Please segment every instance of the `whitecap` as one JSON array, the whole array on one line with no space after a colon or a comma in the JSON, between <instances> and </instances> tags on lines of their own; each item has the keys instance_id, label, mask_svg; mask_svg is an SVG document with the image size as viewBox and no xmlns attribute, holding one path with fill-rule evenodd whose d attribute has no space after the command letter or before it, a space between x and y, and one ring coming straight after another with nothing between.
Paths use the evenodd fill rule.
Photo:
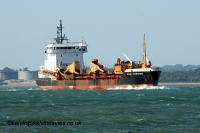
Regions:
<instances>
[{"instance_id":1,"label":"whitecap","mask_svg":"<svg viewBox=\"0 0 200 133\"><path fill-rule=\"evenodd\" d=\"M10 89L7 91L18 91L15 89Z\"/></svg>"},{"instance_id":2,"label":"whitecap","mask_svg":"<svg viewBox=\"0 0 200 133\"><path fill-rule=\"evenodd\" d=\"M26 100L21 100L21 102L29 102Z\"/></svg>"},{"instance_id":3,"label":"whitecap","mask_svg":"<svg viewBox=\"0 0 200 133\"><path fill-rule=\"evenodd\" d=\"M127 85L127 87L123 88L124 87L117 86L114 88L109 88L106 90L145 90L143 89L152 90L150 89L154 90L158 90L158 89L162 90L166 89L170 90L175 89L179 89L179 88L171 86L151 86L143 85L136 87L132 87L131 85Z\"/></svg>"},{"instance_id":4,"label":"whitecap","mask_svg":"<svg viewBox=\"0 0 200 133\"><path fill-rule=\"evenodd\" d=\"M136 121L143 121L143 119L139 119Z\"/></svg>"},{"instance_id":5,"label":"whitecap","mask_svg":"<svg viewBox=\"0 0 200 133\"><path fill-rule=\"evenodd\" d=\"M146 96L143 94L137 94L137 96Z\"/></svg>"},{"instance_id":6,"label":"whitecap","mask_svg":"<svg viewBox=\"0 0 200 133\"><path fill-rule=\"evenodd\" d=\"M101 95L103 94L100 94L98 91L98 95Z\"/></svg>"},{"instance_id":7,"label":"whitecap","mask_svg":"<svg viewBox=\"0 0 200 133\"><path fill-rule=\"evenodd\" d=\"M38 88L30 88L27 90L41 90Z\"/></svg>"}]
</instances>

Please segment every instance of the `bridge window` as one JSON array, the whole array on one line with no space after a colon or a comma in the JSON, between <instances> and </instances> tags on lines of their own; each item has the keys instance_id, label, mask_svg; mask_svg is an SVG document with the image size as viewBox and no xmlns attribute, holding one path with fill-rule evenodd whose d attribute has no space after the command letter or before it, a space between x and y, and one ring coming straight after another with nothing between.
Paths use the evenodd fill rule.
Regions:
<instances>
[{"instance_id":1,"label":"bridge window","mask_svg":"<svg viewBox=\"0 0 200 133\"><path fill-rule=\"evenodd\" d=\"M86 45L85 47L84 45L82 48L82 51L86 51L87 49Z\"/></svg>"}]
</instances>

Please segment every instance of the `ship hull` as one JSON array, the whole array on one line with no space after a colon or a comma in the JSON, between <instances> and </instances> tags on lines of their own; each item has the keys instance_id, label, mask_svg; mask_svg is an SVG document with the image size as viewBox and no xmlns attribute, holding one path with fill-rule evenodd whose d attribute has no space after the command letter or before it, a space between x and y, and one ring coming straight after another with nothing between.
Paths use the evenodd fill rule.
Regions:
<instances>
[{"instance_id":1,"label":"ship hull","mask_svg":"<svg viewBox=\"0 0 200 133\"><path fill-rule=\"evenodd\" d=\"M137 87L145 85L150 86L157 86L160 74L160 71L156 71L152 72L126 72L121 75L117 75L91 76L83 76L75 77L74 79L62 80L52 80L49 78L40 78L36 79L36 82L39 87L44 90L65 90L63 89L72 90L104 90L118 87L123 89L124 88L131 87Z\"/></svg>"}]
</instances>

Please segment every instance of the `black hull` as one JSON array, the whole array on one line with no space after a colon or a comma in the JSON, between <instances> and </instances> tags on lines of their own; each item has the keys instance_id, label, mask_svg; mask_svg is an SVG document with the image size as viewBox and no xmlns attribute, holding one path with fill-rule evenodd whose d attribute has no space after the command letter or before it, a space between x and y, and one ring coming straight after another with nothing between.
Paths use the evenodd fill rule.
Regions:
<instances>
[{"instance_id":1,"label":"black hull","mask_svg":"<svg viewBox=\"0 0 200 133\"><path fill-rule=\"evenodd\" d=\"M160 76L160 72L162 71L156 71L152 72L133 72L135 73L131 72L126 72L121 76L120 80L120 84L154 84L152 85L156 86L158 85L158 81Z\"/></svg>"}]
</instances>

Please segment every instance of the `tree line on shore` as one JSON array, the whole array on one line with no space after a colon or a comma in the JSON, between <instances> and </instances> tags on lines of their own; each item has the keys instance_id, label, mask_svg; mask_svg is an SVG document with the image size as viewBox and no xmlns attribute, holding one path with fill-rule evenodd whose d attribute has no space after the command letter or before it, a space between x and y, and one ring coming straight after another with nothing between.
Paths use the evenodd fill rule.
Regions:
<instances>
[{"instance_id":1,"label":"tree line on shore","mask_svg":"<svg viewBox=\"0 0 200 133\"><path fill-rule=\"evenodd\" d=\"M18 71L17 69L15 70L8 67L5 67L0 71L5 72L11 72L24 71L29 71L28 68L29 67L26 67L22 69L20 68Z\"/></svg>"},{"instance_id":2,"label":"tree line on shore","mask_svg":"<svg viewBox=\"0 0 200 133\"><path fill-rule=\"evenodd\" d=\"M200 68L197 69L188 71L162 71L159 79L159 82L200 82Z\"/></svg>"},{"instance_id":3,"label":"tree line on shore","mask_svg":"<svg viewBox=\"0 0 200 133\"><path fill-rule=\"evenodd\" d=\"M194 70L200 68L200 65L188 65L184 66L181 64L177 64L175 65L166 65L162 67L162 71L187 71Z\"/></svg>"}]
</instances>

